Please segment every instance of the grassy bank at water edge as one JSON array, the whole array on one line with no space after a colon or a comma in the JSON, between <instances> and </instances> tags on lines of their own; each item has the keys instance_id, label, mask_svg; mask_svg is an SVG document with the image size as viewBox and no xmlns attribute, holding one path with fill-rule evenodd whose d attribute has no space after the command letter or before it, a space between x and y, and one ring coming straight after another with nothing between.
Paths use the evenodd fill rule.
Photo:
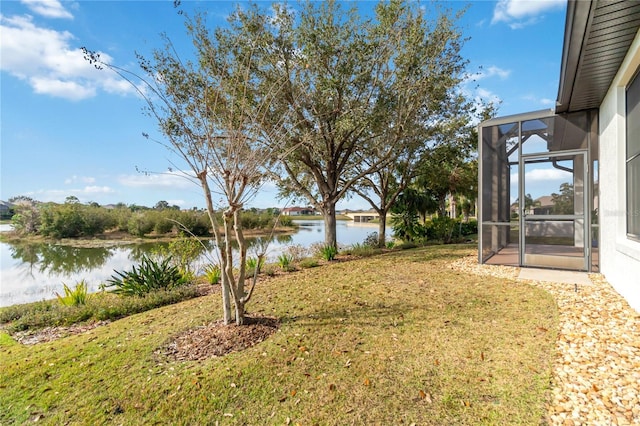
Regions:
<instances>
[{"instance_id":1,"label":"grassy bank at water edge","mask_svg":"<svg viewBox=\"0 0 640 426\"><path fill-rule=\"evenodd\" d=\"M473 252L466 246L441 246L397 252L280 275L260 283L249 307L252 315L274 316L281 322L279 330L263 342L244 351L199 361L173 361L161 352L179 334L220 319L219 294L201 297L128 317L83 333L32 346L23 346L0 332L0 424L7 425L37 420L40 424L290 424L484 424L537 425L542 421L557 328L557 311L551 296L541 290L512 280L464 274L448 266L453 259Z\"/></svg>"}]
</instances>

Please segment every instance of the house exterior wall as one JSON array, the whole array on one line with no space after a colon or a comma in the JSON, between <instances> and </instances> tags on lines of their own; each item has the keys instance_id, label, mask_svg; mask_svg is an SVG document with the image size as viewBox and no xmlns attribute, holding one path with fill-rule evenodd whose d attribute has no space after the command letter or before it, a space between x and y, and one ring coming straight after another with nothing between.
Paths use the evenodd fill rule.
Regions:
<instances>
[{"instance_id":1,"label":"house exterior wall","mask_svg":"<svg viewBox=\"0 0 640 426\"><path fill-rule=\"evenodd\" d=\"M631 80L640 65L640 36L636 33L636 37L610 88L599 109L600 178L600 263L601 271L608 281L636 310L640 312L640 243L626 238L626 181L625 158L625 87Z\"/></svg>"}]
</instances>

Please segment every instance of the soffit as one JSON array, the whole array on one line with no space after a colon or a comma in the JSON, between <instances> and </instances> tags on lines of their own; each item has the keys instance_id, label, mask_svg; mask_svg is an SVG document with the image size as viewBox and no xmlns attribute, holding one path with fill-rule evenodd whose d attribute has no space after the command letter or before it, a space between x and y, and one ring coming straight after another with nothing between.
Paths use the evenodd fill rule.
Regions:
<instances>
[{"instance_id":1,"label":"soffit","mask_svg":"<svg viewBox=\"0 0 640 426\"><path fill-rule=\"evenodd\" d=\"M640 1L632 0L585 1L577 0L569 0L567 14L559 90L556 108L557 113L570 112L599 107L640 27Z\"/></svg>"}]
</instances>

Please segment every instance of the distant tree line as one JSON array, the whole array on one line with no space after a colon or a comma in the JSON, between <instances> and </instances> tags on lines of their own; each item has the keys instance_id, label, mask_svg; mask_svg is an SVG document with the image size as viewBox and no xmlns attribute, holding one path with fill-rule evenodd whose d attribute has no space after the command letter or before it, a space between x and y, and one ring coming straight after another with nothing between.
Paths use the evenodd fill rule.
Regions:
<instances>
[{"instance_id":1,"label":"distant tree line","mask_svg":"<svg viewBox=\"0 0 640 426\"><path fill-rule=\"evenodd\" d=\"M201 237L211 236L211 225L206 210L180 210L178 206L171 206L165 201L160 201L152 208L132 204L128 206L122 203L107 208L93 202L83 204L74 196L67 197L63 204L49 202L45 203L21 196L10 199L15 205L12 223L16 232L21 235L40 235L53 238L67 238L90 237L102 234L107 231L118 231L137 237L152 235L186 234ZM275 209L260 210L256 209L243 210L242 220L243 226L247 229L271 229L278 218L279 211ZM291 225L291 218L281 217L278 223L285 226Z\"/></svg>"}]
</instances>

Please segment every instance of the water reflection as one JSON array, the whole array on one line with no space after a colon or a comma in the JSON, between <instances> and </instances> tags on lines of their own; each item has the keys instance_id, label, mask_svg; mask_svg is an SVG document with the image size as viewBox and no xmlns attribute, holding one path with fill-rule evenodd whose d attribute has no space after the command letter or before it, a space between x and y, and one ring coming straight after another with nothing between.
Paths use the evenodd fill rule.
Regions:
<instances>
[{"instance_id":1,"label":"water reflection","mask_svg":"<svg viewBox=\"0 0 640 426\"><path fill-rule=\"evenodd\" d=\"M143 256L166 247L169 243L149 243L112 247L90 248L80 248L47 243L33 243L14 242L0 244L0 306L54 298L56 292L62 293L63 282L71 286L83 279L87 282L90 291L98 291L99 285L105 281L117 270L121 271L130 269L132 265L140 263ZM249 245L248 256L256 256L267 247L267 262L275 262L280 254L290 246L308 247L324 241L324 223L320 221L297 221L298 231L292 235L279 234L272 237L261 237L248 239ZM343 246L361 242L372 232L378 231L376 225L339 221L337 225L338 244ZM203 250L194 267L198 269L218 258L213 241L205 241Z\"/></svg>"},{"instance_id":2,"label":"water reflection","mask_svg":"<svg viewBox=\"0 0 640 426\"><path fill-rule=\"evenodd\" d=\"M42 243L19 243L14 243L8 244L12 259L19 260L25 268L32 271L36 269L40 272L49 272L54 274L77 273L103 267L107 261L113 254L113 248L82 248Z\"/></svg>"}]
</instances>

